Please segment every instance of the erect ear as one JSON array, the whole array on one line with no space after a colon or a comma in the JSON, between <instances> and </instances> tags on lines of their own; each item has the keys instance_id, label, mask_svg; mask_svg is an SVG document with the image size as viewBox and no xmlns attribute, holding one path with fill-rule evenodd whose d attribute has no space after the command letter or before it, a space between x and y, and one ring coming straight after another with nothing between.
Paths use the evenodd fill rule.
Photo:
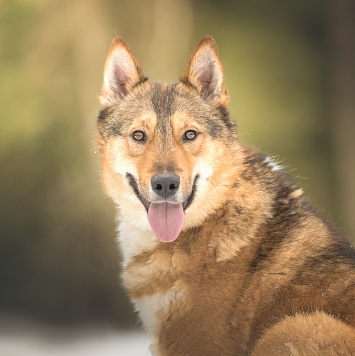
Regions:
<instances>
[{"instance_id":1,"label":"erect ear","mask_svg":"<svg viewBox=\"0 0 355 356\"><path fill-rule=\"evenodd\" d=\"M146 80L134 56L122 38L114 38L111 45L105 64L103 85L100 100L102 106L107 107L116 103L128 94L128 93L136 83Z\"/></svg>"},{"instance_id":2,"label":"erect ear","mask_svg":"<svg viewBox=\"0 0 355 356\"><path fill-rule=\"evenodd\" d=\"M228 106L229 98L224 78L222 65L219 56L216 44L213 38L209 36L207 36L200 41L197 47L192 55L183 75L183 81L187 81L195 87L201 96L212 102L215 106Z\"/></svg>"}]
</instances>

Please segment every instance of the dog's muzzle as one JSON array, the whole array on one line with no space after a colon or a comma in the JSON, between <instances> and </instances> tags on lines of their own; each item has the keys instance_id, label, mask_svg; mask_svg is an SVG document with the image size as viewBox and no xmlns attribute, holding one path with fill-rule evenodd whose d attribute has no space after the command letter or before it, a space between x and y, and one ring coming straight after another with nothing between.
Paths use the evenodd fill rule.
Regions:
<instances>
[{"instance_id":1,"label":"dog's muzzle","mask_svg":"<svg viewBox=\"0 0 355 356\"><path fill-rule=\"evenodd\" d=\"M160 241L165 242L171 242L175 240L180 233L183 226L184 218L184 212L192 202L195 196L197 183L199 176L196 175L193 182L191 191L187 199L182 202L173 202L176 198L176 194L179 190L180 186L180 177L173 173L159 173L151 178L151 184L152 190L160 200L156 201L148 201L140 192L136 179L130 173L126 173L126 177L135 194L144 206L147 212L149 223L153 231Z\"/></svg>"}]
</instances>

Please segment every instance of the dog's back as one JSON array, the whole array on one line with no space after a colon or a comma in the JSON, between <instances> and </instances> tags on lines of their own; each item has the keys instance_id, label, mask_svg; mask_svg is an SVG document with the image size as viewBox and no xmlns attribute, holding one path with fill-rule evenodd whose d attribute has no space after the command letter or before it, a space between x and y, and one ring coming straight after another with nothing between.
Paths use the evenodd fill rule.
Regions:
<instances>
[{"instance_id":1,"label":"dog's back","mask_svg":"<svg viewBox=\"0 0 355 356\"><path fill-rule=\"evenodd\" d=\"M149 83L143 75L133 55L121 39L114 40L105 67L104 84L101 99L104 108L99 117L99 145L101 152L103 182L108 193L119 206L119 237L124 259L123 281L146 327L153 337L152 353L158 355L349 355L355 352L355 252L313 209L304 198L302 191L272 159L241 144L227 111L228 95L216 46L212 38L204 38L193 55L179 84Z\"/></svg>"}]
</instances>

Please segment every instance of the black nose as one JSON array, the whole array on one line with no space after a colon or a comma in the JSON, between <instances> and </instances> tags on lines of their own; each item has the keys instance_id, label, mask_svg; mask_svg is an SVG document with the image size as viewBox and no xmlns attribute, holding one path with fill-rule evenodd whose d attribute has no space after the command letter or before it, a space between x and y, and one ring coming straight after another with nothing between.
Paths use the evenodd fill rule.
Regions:
<instances>
[{"instance_id":1,"label":"black nose","mask_svg":"<svg viewBox=\"0 0 355 356\"><path fill-rule=\"evenodd\" d=\"M168 173L164 174L158 174L152 177L151 181L151 185L154 192L160 197L166 199L172 196L178 191L180 183L180 178L176 175L171 173Z\"/></svg>"}]
</instances>

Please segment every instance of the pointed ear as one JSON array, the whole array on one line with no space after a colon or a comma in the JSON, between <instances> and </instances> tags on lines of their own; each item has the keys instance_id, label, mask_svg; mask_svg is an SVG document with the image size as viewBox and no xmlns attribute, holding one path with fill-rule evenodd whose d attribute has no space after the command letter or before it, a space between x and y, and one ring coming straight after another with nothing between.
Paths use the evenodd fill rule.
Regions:
<instances>
[{"instance_id":1,"label":"pointed ear","mask_svg":"<svg viewBox=\"0 0 355 356\"><path fill-rule=\"evenodd\" d=\"M134 56L122 38L115 38L112 42L105 64L103 85L100 100L102 106L107 107L117 103L120 100L127 95L134 85L142 81L146 80Z\"/></svg>"},{"instance_id":2,"label":"pointed ear","mask_svg":"<svg viewBox=\"0 0 355 356\"><path fill-rule=\"evenodd\" d=\"M207 36L200 41L196 49L192 55L183 75L183 80L191 84L196 88L200 95L210 101L217 106L228 106L229 98L224 78L223 70L216 44L213 38L209 36Z\"/></svg>"}]
</instances>

